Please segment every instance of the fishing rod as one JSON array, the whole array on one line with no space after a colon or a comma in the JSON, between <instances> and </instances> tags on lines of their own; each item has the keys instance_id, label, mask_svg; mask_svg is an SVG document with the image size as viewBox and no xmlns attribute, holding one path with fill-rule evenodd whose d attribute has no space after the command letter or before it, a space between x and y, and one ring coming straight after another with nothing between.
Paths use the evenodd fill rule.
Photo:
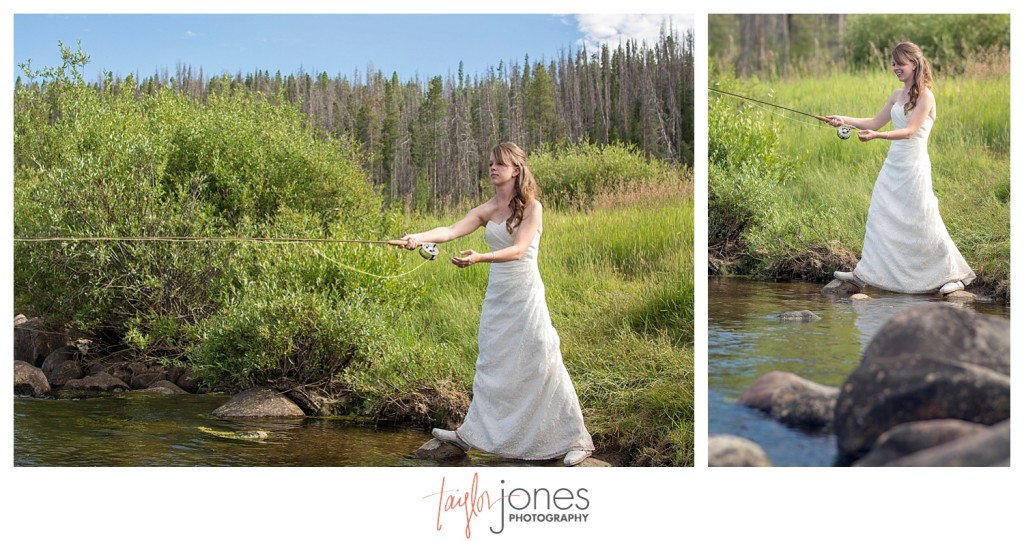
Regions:
<instances>
[{"instance_id":1,"label":"fishing rod","mask_svg":"<svg viewBox=\"0 0 1024 542\"><path fill-rule=\"evenodd\" d=\"M812 114L772 103L709 87L708 90L725 95L781 109L813 118L822 122L829 123L829 119L826 117ZM837 134L840 139L847 140L856 128L848 124L842 124L837 129Z\"/></svg>"},{"instance_id":2,"label":"fishing rod","mask_svg":"<svg viewBox=\"0 0 1024 542\"><path fill-rule=\"evenodd\" d=\"M293 237L209 237L187 236L111 236L95 237L53 236L51 237L15 237L13 241L18 242L40 243L45 242L84 242L89 243L112 242L174 242L181 243L204 242L246 242L276 244L347 243L388 245L405 247L405 242L392 240L386 241L355 239L305 238ZM435 243L422 243L419 252L424 259L433 260L440 253Z\"/></svg>"}]
</instances>

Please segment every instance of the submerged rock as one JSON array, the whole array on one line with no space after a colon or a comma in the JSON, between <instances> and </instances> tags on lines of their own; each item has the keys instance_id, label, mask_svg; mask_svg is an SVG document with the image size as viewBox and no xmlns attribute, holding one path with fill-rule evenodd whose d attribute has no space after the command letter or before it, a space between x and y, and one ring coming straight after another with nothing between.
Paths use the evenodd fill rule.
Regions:
<instances>
[{"instance_id":1,"label":"submerged rock","mask_svg":"<svg viewBox=\"0 0 1024 542\"><path fill-rule=\"evenodd\" d=\"M776 317L780 320L800 322L806 323L820 320L820 316L809 310L802 310L798 311L792 311L780 314Z\"/></svg>"},{"instance_id":2,"label":"submerged rock","mask_svg":"<svg viewBox=\"0 0 1024 542\"><path fill-rule=\"evenodd\" d=\"M865 294L861 293L857 293L850 296L850 300L853 301L865 301L873 299L869 296Z\"/></svg>"},{"instance_id":3,"label":"submerged rock","mask_svg":"<svg viewBox=\"0 0 1024 542\"><path fill-rule=\"evenodd\" d=\"M708 439L708 467L771 467L772 464L764 450L757 444L747 439L732 435L711 435Z\"/></svg>"},{"instance_id":4,"label":"submerged rock","mask_svg":"<svg viewBox=\"0 0 1024 542\"><path fill-rule=\"evenodd\" d=\"M234 396L225 404L213 411L213 416L224 417L300 417L305 415L301 408L288 398L268 388L254 388L242 392Z\"/></svg>"}]
</instances>

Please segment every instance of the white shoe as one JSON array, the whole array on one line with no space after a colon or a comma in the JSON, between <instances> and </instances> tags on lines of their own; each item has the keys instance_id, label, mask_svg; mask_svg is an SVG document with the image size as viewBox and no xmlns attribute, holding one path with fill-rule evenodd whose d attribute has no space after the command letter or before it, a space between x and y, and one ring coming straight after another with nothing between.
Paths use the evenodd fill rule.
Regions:
<instances>
[{"instance_id":1,"label":"white shoe","mask_svg":"<svg viewBox=\"0 0 1024 542\"><path fill-rule=\"evenodd\" d=\"M453 445L464 451L469 451L470 446L461 439L455 431L444 430L439 428L434 428L432 431L432 435L439 440Z\"/></svg>"},{"instance_id":2,"label":"white shoe","mask_svg":"<svg viewBox=\"0 0 1024 542\"><path fill-rule=\"evenodd\" d=\"M954 281L944 284L939 290L940 295L946 295L956 291L963 290L965 285L960 281Z\"/></svg>"},{"instance_id":3,"label":"white shoe","mask_svg":"<svg viewBox=\"0 0 1024 542\"><path fill-rule=\"evenodd\" d=\"M574 466L580 464L586 459L591 456L591 452L579 450L571 450L565 456L563 462L565 466Z\"/></svg>"},{"instance_id":4,"label":"white shoe","mask_svg":"<svg viewBox=\"0 0 1024 542\"><path fill-rule=\"evenodd\" d=\"M858 278L852 271L850 272L834 271L834 277L839 280L845 282L853 284L859 287L864 287L865 283Z\"/></svg>"}]
</instances>

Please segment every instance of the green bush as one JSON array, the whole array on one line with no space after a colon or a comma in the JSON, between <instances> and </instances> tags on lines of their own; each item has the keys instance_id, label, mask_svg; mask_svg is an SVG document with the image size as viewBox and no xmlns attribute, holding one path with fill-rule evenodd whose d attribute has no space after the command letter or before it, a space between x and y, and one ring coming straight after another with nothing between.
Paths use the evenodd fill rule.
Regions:
<instances>
[{"instance_id":1,"label":"green bush","mask_svg":"<svg viewBox=\"0 0 1024 542\"><path fill-rule=\"evenodd\" d=\"M16 89L14 214L17 237L297 237L377 240L391 237L398 228L396 215L381 212L382 202L338 140L316 136L296 106L272 104L262 97L239 92L229 96L214 96L204 105L168 88L153 95L97 89L84 84L79 74L87 56L62 47L65 63L61 68L29 73L30 81ZM205 320L265 290L319 297L322 303L400 304L411 295L387 277L404 271L409 258L395 250L364 244L275 245L239 242L18 242L15 247L15 302L19 310L60 320L114 344L122 341L140 356L179 360L202 340ZM121 88L133 88L131 77Z\"/></svg>"},{"instance_id":2,"label":"green bush","mask_svg":"<svg viewBox=\"0 0 1024 542\"><path fill-rule=\"evenodd\" d=\"M301 383L329 387L332 378L353 363L364 362L372 354L374 338L381 336L379 319L375 319L371 304L362 304L351 298L348 303L334 303L323 296L312 293L299 293L283 288L248 288L233 304L226 306L202 324L197 346L188 353L198 376L210 385L226 383L244 388L256 386L273 386L282 388Z\"/></svg>"},{"instance_id":3,"label":"green bush","mask_svg":"<svg viewBox=\"0 0 1024 542\"><path fill-rule=\"evenodd\" d=\"M959 71L978 51L998 49L1010 50L1010 16L1006 14L919 14L909 15L883 14L856 14L848 16L843 35L843 44L850 67L876 66L880 63L887 69L890 61L889 55L893 46L902 41L912 41L919 45L937 70Z\"/></svg>"},{"instance_id":4,"label":"green bush","mask_svg":"<svg viewBox=\"0 0 1024 542\"><path fill-rule=\"evenodd\" d=\"M616 145L600 146L589 142L579 145L542 149L530 154L529 163L540 185L543 200L548 204L563 208L574 206L587 207L596 195L618 189L630 184L663 182L671 176L669 165L656 160L648 160L636 147L629 145Z\"/></svg>"}]
</instances>

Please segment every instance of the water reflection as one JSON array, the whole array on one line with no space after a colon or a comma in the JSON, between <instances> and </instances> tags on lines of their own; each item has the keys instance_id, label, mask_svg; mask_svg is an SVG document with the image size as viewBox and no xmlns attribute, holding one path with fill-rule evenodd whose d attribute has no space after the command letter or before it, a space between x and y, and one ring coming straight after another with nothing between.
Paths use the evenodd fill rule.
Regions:
<instances>
[{"instance_id":1,"label":"water reflection","mask_svg":"<svg viewBox=\"0 0 1024 542\"><path fill-rule=\"evenodd\" d=\"M833 463L836 453L835 437L825 434L809 434L787 428L759 412L735 405L738 397L761 376L772 371L787 371L822 384L838 387L859 363L861 353L877 332L890 318L916 304L944 302L933 296L912 296L870 291L871 301L855 301L829 298L820 294L821 284L749 281L740 279L710 278L708 286L708 425L710 434L725 433L745 437L761 445L775 465L825 466ZM776 318L781 312L810 310L822 318L812 323L785 322ZM966 305L966 309L1009 318L1009 306L976 302Z\"/></svg>"}]
</instances>

